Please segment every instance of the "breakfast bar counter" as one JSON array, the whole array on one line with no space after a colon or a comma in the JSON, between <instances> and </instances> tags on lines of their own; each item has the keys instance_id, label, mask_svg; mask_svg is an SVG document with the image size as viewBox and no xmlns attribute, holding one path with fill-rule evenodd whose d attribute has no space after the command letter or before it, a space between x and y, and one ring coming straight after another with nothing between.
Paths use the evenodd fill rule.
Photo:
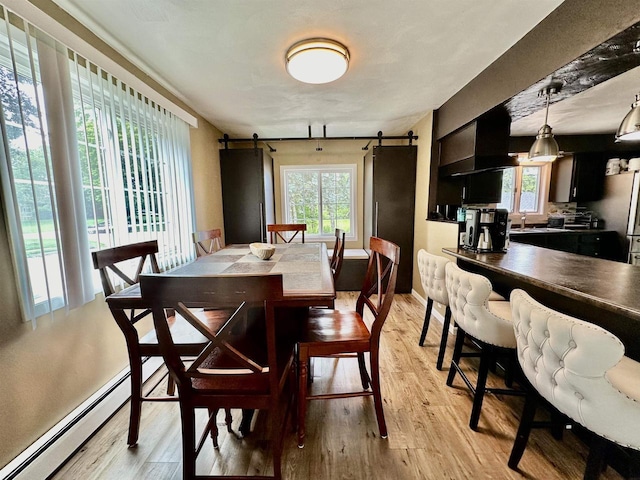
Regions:
<instances>
[{"instance_id":1,"label":"breakfast bar counter","mask_svg":"<svg viewBox=\"0 0 640 480\"><path fill-rule=\"evenodd\" d=\"M442 252L456 257L458 265L463 269L484 275L491 280L494 290L507 297L513 288L522 288L537 300L551 308L601 326L618 336L625 345L627 355L636 360L640 360L640 280L640 270L638 266L558 251L530 245L511 243L506 253L478 253L456 248L445 248Z\"/></svg>"}]
</instances>

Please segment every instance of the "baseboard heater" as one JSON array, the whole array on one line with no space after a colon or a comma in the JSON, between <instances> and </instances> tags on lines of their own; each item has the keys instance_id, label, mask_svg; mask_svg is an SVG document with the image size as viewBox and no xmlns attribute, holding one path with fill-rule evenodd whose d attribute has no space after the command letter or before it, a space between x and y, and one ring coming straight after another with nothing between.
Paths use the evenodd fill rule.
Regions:
<instances>
[{"instance_id":1,"label":"baseboard heater","mask_svg":"<svg viewBox=\"0 0 640 480\"><path fill-rule=\"evenodd\" d=\"M37 478L45 479L53 474L91 438L93 434L111 418L130 398L130 369L127 367L59 422L35 442L8 464L0 470L0 479L7 480L25 480ZM143 383L164 364L160 357L149 357L143 361ZM127 448L124 442L122 448Z\"/></svg>"}]
</instances>

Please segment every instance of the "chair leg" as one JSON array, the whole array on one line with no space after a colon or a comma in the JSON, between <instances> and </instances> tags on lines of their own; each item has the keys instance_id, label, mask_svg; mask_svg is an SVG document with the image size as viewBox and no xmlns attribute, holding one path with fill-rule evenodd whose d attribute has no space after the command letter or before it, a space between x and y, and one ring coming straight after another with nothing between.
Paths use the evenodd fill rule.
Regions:
<instances>
[{"instance_id":1,"label":"chair leg","mask_svg":"<svg viewBox=\"0 0 640 480\"><path fill-rule=\"evenodd\" d=\"M217 418L218 408L209 408L208 410L210 418L207 426L209 429L214 449L219 449L218 438Z\"/></svg>"},{"instance_id":2,"label":"chair leg","mask_svg":"<svg viewBox=\"0 0 640 480\"><path fill-rule=\"evenodd\" d=\"M584 476L584 480L596 480L599 478L600 474L603 469L603 465L608 444L607 440L599 436L594 434L591 443Z\"/></svg>"},{"instance_id":3,"label":"chair leg","mask_svg":"<svg viewBox=\"0 0 640 480\"><path fill-rule=\"evenodd\" d=\"M233 417L232 419L231 409L227 408L225 408L225 425L226 423L228 433L232 433L232 425Z\"/></svg>"},{"instance_id":4,"label":"chair leg","mask_svg":"<svg viewBox=\"0 0 640 480\"><path fill-rule=\"evenodd\" d=\"M388 434L385 420L380 386L379 363L379 352L372 350L370 353L372 385L375 409L381 438L387 438Z\"/></svg>"},{"instance_id":5,"label":"chair leg","mask_svg":"<svg viewBox=\"0 0 640 480\"><path fill-rule=\"evenodd\" d=\"M175 389L176 385L174 380L171 375L171 374L168 375L167 386L167 395L172 396L176 395L175 394Z\"/></svg>"},{"instance_id":6,"label":"chair leg","mask_svg":"<svg viewBox=\"0 0 640 480\"><path fill-rule=\"evenodd\" d=\"M142 362L139 354L136 355L130 354L130 373L131 386L130 409L130 415L129 430L127 444L131 447L136 445L138 440L139 434L141 413L142 401Z\"/></svg>"},{"instance_id":7,"label":"chair leg","mask_svg":"<svg viewBox=\"0 0 640 480\"><path fill-rule=\"evenodd\" d=\"M465 334L464 330L458 326L453 354L448 376L446 383L447 386L452 386L455 376L457 372L456 367L459 363L461 356L463 344L464 344Z\"/></svg>"},{"instance_id":8,"label":"chair leg","mask_svg":"<svg viewBox=\"0 0 640 480\"><path fill-rule=\"evenodd\" d=\"M486 388L486 382L489 371L492 365L495 365L495 357L493 347L488 345L483 345L482 349L480 362L472 410L469 425L472 430L477 431L478 424Z\"/></svg>"},{"instance_id":9,"label":"chair leg","mask_svg":"<svg viewBox=\"0 0 640 480\"><path fill-rule=\"evenodd\" d=\"M442 370L442 367L447 343L450 324L451 318L452 313L448 305L446 308L442 334L441 339L438 356L437 362L436 366L438 370Z\"/></svg>"},{"instance_id":10,"label":"chair leg","mask_svg":"<svg viewBox=\"0 0 640 480\"><path fill-rule=\"evenodd\" d=\"M298 354L299 355L298 362L299 369L298 388L298 406L297 410L298 414L298 424L297 428L298 446L300 448L304 448L305 426L306 406L307 400L307 380L308 370L307 372L308 359L307 350L300 348Z\"/></svg>"},{"instance_id":11,"label":"chair leg","mask_svg":"<svg viewBox=\"0 0 640 480\"><path fill-rule=\"evenodd\" d=\"M428 331L433 304L433 300L431 298L427 298L427 303L425 315L423 325L421 336L419 342L419 346L424 346L424 342Z\"/></svg>"},{"instance_id":12,"label":"chair leg","mask_svg":"<svg viewBox=\"0 0 640 480\"><path fill-rule=\"evenodd\" d=\"M371 384L371 380L367 371L366 366L365 360L364 353L360 352L356 355L358 355L358 359L360 374L363 390L367 390Z\"/></svg>"},{"instance_id":13,"label":"chair leg","mask_svg":"<svg viewBox=\"0 0 640 480\"><path fill-rule=\"evenodd\" d=\"M194 479L196 472L195 438L195 418L194 409L190 406L184 405L183 401L180 406L182 422L182 439L183 479Z\"/></svg>"},{"instance_id":14,"label":"chair leg","mask_svg":"<svg viewBox=\"0 0 640 480\"><path fill-rule=\"evenodd\" d=\"M526 447L533 423L537 405L537 401L535 395L529 392L526 397L525 404L516 436L508 462L509 468L516 470Z\"/></svg>"}]
</instances>

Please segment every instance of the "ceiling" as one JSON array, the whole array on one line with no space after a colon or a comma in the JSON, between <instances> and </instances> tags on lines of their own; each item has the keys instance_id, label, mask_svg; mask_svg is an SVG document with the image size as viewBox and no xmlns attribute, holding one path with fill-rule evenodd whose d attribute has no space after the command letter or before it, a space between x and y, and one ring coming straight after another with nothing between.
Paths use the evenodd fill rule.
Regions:
<instances>
[{"instance_id":1,"label":"ceiling","mask_svg":"<svg viewBox=\"0 0 640 480\"><path fill-rule=\"evenodd\" d=\"M313 136L322 136L322 125L327 125L327 136L369 136L381 131L386 135L403 135L428 112L440 106L515 43L560 4L563 0L496 0L480 2L476 0L394 0L276 0L53 0L59 5L172 92L223 132L235 137L249 137L255 132L261 137L307 137L310 124ZM306 85L289 77L284 67L284 55L289 46L300 40L313 37L327 37L342 42L350 49L351 67L343 78L327 85ZM540 124L532 119L534 133Z\"/></svg>"}]
</instances>

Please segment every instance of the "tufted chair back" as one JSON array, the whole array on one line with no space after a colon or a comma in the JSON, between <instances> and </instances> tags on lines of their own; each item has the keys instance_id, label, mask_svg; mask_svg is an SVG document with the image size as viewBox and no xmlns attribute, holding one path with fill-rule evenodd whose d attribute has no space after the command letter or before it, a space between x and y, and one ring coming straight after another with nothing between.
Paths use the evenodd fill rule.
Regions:
<instances>
[{"instance_id":1,"label":"tufted chair back","mask_svg":"<svg viewBox=\"0 0 640 480\"><path fill-rule=\"evenodd\" d=\"M480 275L464 271L451 261L445 266L446 276L446 287L449 299L449 304L454 320L468 334L486 343L500 347L515 348L516 344L512 324L509 320L496 315L488 309L488 300L492 290L492 285L488 279Z\"/></svg>"},{"instance_id":2,"label":"tufted chair back","mask_svg":"<svg viewBox=\"0 0 640 480\"><path fill-rule=\"evenodd\" d=\"M424 249L420 249L417 256L419 273L421 278L421 283L427 297L441 304L448 305L448 298L445 281L445 267L449 260L444 257L428 253Z\"/></svg>"},{"instance_id":3,"label":"tufted chair back","mask_svg":"<svg viewBox=\"0 0 640 480\"><path fill-rule=\"evenodd\" d=\"M612 385L607 372L622 361L634 362L624 356L624 346L616 336L596 325L559 313L538 303L522 290L514 290L511 295L513 326L516 335L518 360L527 378L538 392L560 411L596 434L631 448L640 449L640 402L633 399ZM630 376L623 381L637 390L640 378Z\"/></svg>"}]
</instances>

